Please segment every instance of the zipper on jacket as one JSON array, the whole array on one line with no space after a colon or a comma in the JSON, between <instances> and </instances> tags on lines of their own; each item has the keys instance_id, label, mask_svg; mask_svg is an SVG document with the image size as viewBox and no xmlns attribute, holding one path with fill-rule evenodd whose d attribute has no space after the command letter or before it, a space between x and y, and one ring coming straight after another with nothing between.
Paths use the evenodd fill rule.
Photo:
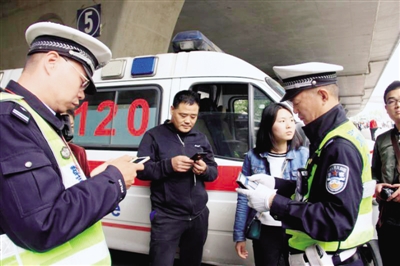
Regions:
<instances>
[{"instance_id":1,"label":"zipper on jacket","mask_svg":"<svg viewBox=\"0 0 400 266\"><path fill-rule=\"evenodd\" d=\"M185 144L180 137L178 133L177 136L179 140L183 146L184 148L185 146Z\"/></svg>"},{"instance_id":2,"label":"zipper on jacket","mask_svg":"<svg viewBox=\"0 0 400 266\"><path fill-rule=\"evenodd\" d=\"M177 136L179 140L183 146L184 148L185 146L185 144L180 137L178 133ZM194 186L196 186L197 180L196 181L196 176L194 173Z\"/></svg>"}]
</instances>

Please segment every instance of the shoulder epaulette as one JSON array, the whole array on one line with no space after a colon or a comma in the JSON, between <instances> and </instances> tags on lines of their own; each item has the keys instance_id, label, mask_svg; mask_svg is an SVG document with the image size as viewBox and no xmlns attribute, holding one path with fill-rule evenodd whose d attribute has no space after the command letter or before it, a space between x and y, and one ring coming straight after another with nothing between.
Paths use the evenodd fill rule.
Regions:
<instances>
[{"instance_id":1,"label":"shoulder epaulette","mask_svg":"<svg viewBox=\"0 0 400 266\"><path fill-rule=\"evenodd\" d=\"M30 113L23 107L18 104L16 104L14 108L11 112L11 114L23 122L27 124L29 121L31 117Z\"/></svg>"}]
</instances>

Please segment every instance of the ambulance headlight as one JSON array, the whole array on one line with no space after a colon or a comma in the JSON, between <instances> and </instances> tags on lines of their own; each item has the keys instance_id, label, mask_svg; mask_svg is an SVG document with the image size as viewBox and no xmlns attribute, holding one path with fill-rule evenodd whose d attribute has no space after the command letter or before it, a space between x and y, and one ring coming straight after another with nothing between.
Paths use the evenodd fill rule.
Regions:
<instances>
[{"instance_id":1,"label":"ambulance headlight","mask_svg":"<svg viewBox=\"0 0 400 266\"><path fill-rule=\"evenodd\" d=\"M172 40L172 45L174 52L191 51L209 51L224 52L199 31L195 30L191 31L186 31L178 33L175 36Z\"/></svg>"}]
</instances>

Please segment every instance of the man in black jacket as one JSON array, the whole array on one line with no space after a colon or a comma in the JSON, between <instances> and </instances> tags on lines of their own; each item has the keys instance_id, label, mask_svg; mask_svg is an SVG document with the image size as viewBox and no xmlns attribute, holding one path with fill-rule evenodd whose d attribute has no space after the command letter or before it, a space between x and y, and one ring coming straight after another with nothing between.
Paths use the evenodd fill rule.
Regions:
<instances>
[{"instance_id":1,"label":"man in black jacket","mask_svg":"<svg viewBox=\"0 0 400 266\"><path fill-rule=\"evenodd\" d=\"M205 135L192 129L197 120L199 109L199 97L194 91L181 91L175 95L171 109L171 119L145 133L139 147L138 156L150 156L150 160L146 164L146 169L137 178L144 180L150 180L152 210L150 214L151 226L150 259L152 266L172 266L178 245L180 249L180 260L182 265L188 266L201 265L203 246L207 238L209 210L206 205L208 198L204 182L214 181L217 177L217 167L211 146ZM200 152L205 154L199 159L193 159L195 154Z\"/></svg>"}]
</instances>

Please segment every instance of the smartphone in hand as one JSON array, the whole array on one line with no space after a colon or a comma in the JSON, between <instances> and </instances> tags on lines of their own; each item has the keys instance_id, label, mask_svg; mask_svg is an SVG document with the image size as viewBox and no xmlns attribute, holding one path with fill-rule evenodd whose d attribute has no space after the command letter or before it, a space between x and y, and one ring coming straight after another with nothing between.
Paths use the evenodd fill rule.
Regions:
<instances>
[{"instance_id":1,"label":"smartphone in hand","mask_svg":"<svg viewBox=\"0 0 400 266\"><path fill-rule=\"evenodd\" d=\"M251 189L255 190L257 188L258 184L257 182L251 181L246 176L241 173L240 173L236 181L240 188L247 189Z\"/></svg>"},{"instance_id":2,"label":"smartphone in hand","mask_svg":"<svg viewBox=\"0 0 400 266\"><path fill-rule=\"evenodd\" d=\"M142 163L142 164L148 161L150 158L149 156L146 156L142 157L136 157L129 162L138 164Z\"/></svg>"},{"instance_id":3,"label":"smartphone in hand","mask_svg":"<svg viewBox=\"0 0 400 266\"><path fill-rule=\"evenodd\" d=\"M202 159L203 159L203 157L208 153L206 152L198 152L192 156L191 159L195 161Z\"/></svg>"}]
</instances>

